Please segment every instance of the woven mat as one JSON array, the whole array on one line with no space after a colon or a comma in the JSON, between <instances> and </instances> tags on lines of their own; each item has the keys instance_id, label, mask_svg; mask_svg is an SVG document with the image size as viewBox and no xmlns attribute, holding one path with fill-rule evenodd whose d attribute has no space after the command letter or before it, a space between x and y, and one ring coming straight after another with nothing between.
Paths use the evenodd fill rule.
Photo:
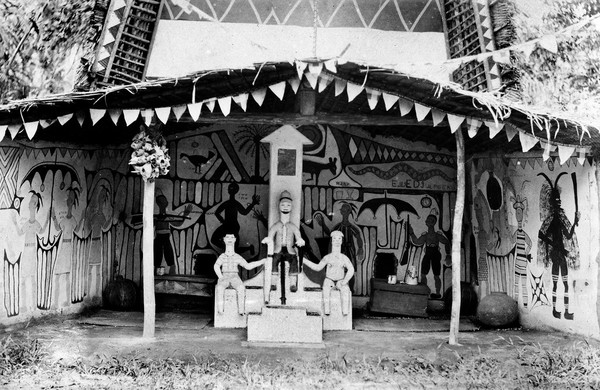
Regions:
<instances>
[{"instance_id":1,"label":"woven mat","mask_svg":"<svg viewBox=\"0 0 600 390\"><path fill-rule=\"evenodd\" d=\"M361 318L353 320L353 325L354 329L360 331L398 332L438 332L450 330L450 321L446 319L407 318ZM459 331L476 331L480 328L469 320L465 319L461 319L459 325Z\"/></svg>"},{"instance_id":2,"label":"woven mat","mask_svg":"<svg viewBox=\"0 0 600 390\"><path fill-rule=\"evenodd\" d=\"M120 327L143 327L143 313L139 312L122 312L102 310L90 317L82 318L77 321L81 324ZM156 321L155 323L157 328L167 328L180 329L199 330L205 328L212 319L211 315L207 314L175 313L166 312L164 313L156 313Z\"/></svg>"}]
</instances>

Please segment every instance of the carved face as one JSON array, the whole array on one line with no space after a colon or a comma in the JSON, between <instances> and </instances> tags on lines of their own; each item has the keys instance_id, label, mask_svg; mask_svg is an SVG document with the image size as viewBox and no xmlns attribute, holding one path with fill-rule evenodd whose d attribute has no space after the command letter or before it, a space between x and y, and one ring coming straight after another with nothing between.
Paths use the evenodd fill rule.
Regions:
<instances>
[{"instance_id":1,"label":"carved face","mask_svg":"<svg viewBox=\"0 0 600 390\"><path fill-rule=\"evenodd\" d=\"M226 234L223 239L224 242L226 246L232 246L235 244L236 240L236 239L235 235L231 234Z\"/></svg>"},{"instance_id":2,"label":"carved face","mask_svg":"<svg viewBox=\"0 0 600 390\"><path fill-rule=\"evenodd\" d=\"M288 214L291 212L292 208L292 204L291 200L286 199L282 199L279 204L279 208L280 212L284 214Z\"/></svg>"},{"instance_id":3,"label":"carved face","mask_svg":"<svg viewBox=\"0 0 600 390\"><path fill-rule=\"evenodd\" d=\"M331 233L331 237L332 247L339 247L342 245L343 239L343 235L342 233L338 231L335 231Z\"/></svg>"}]
</instances>

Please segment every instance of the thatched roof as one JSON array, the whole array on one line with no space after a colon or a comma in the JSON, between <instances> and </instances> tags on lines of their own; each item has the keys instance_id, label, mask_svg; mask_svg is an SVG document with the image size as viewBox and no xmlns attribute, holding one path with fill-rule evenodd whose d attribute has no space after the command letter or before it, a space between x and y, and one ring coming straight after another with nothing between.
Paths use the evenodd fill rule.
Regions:
<instances>
[{"instance_id":1,"label":"thatched roof","mask_svg":"<svg viewBox=\"0 0 600 390\"><path fill-rule=\"evenodd\" d=\"M306 63L299 62L295 64L278 62L258 64L249 68L206 71L179 78L169 78L87 92L72 93L28 100L16 101L0 107L0 126L45 120L45 124L53 122L49 127L39 129L35 135L37 139L62 140L76 143L97 142L128 142L137 130L135 125L126 126L122 117L114 124L107 112L117 115L121 110L154 109L163 107L180 107L202 101L206 102L198 119L194 120L187 111L178 121L171 110L165 131L172 132L197 128L197 123L238 122L288 123L297 125L313 123L327 123L339 125L360 125L377 134L395 135L412 140L418 140L454 150L454 139L450 131L450 118L462 118L463 126L485 122L474 137L467 139L467 153L502 151L507 152L522 151L517 136L508 141L507 136L519 132L528 136L546 140L549 133L551 143L599 150L600 140L599 129L543 113L534 113L488 94L467 92L454 85L442 85L423 78L417 78L386 68L376 68L363 64L352 63L338 64L335 71L328 70L322 62L314 62L313 68L322 69L317 82L316 113L312 116L303 116L298 113L298 99L293 87L293 80L298 80L298 66ZM237 104L231 104L231 112L224 118L218 103L212 112L206 108L217 99L247 94L284 82L281 99L270 91L261 106L250 96L245 113ZM83 131L74 119L61 125L54 119L71 114L86 117ZM403 117L399 107L404 102L418 107L428 114L420 119L415 107ZM108 110L102 119L92 127L89 109ZM360 93L350 103L346 89L338 95L336 89L350 85ZM504 125L503 130L491 140L488 127L494 127L495 120ZM387 107L380 92L395 99L392 107ZM303 79L306 84L311 74L307 66Z\"/></svg>"}]
</instances>

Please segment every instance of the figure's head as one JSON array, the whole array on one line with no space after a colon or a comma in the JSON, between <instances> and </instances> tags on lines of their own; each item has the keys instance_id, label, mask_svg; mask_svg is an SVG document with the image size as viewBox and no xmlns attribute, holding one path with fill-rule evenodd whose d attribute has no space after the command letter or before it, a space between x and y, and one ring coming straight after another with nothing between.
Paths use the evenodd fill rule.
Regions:
<instances>
[{"instance_id":1,"label":"figure's head","mask_svg":"<svg viewBox=\"0 0 600 390\"><path fill-rule=\"evenodd\" d=\"M425 222L426 226L430 227L431 226L435 226L435 225L437 222L437 216L436 216L433 214L429 214L426 219Z\"/></svg>"},{"instance_id":2,"label":"figure's head","mask_svg":"<svg viewBox=\"0 0 600 390\"><path fill-rule=\"evenodd\" d=\"M552 206L556 208L561 208L560 187L556 186L552 189L551 195L549 200Z\"/></svg>"},{"instance_id":3,"label":"figure's head","mask_svg":"<svg viewBox=\"0 0 600 390\"><path fill-rule=\"evenodd\" d=\"M165 196L161 194L156 197L156 202L160 209L161 208L166 208L168 204L168 200L167 200L166 196Z\"/></svg>"},{"instance_id":4,"label":"figure's head","mask_svg":"<svg viewBox=\"0 0 600 390\"><path fill-rule=\"evenodd\" d=\"M235 235L233 234L227 234L223 237L223 241L226 246L231 246L235 245L236 239Z\"/></svg>"},{"instance_id":5,"label":"figure's head","mask_svg":"<svg viewBox=\"0 0 600 390\"><path fill-rule=\"evenodd\" d=\"M39 211L39 210L42 205L42 200L41 195L37 192L33 190L29 191L31 194L30 202L29 203L29 208L32 213Z\"/></svg>"},{"instance_id":6,"label":"figure's head","mask_svg":"<svg viewBox=\"0 0 600 390\"><path fill-rule=\"evenodd\" d=\"M292 208L292 201L291 194L287 191L283 191L280 196L279 207L280 212L284 214L288 214L291 212Z\"/></svg>"},{"instance_id":7,"label":"figure's head","mask_svg":"<svg viewBox=\"0 0 600 390\"><path fill-rule=\"evenodd\" d=\"M78 207L80 189L76 186L70 185L67 189L67 197L66 204L67 202L67 207Z\"/></svg>"},{"instance_id":8,"label":"figure's head","mask_svg":"<svg viewBox=\"0 0 600 390\"><path fill-rule=\"evenodd\" d=\"M230 195L234 195L238 193L239 191L239 186L237 183L233 182L229 184L228 188L228 192Z\"/></svg>"},{"instance_id":9,"label":"figure's head","mask_svg":"<svg viewBox=\"0 0 600 390\"><path fill-rule=\"evenodd\" d=\"M343 233L340 231L333 231L330 236L331 236L331 240L332 244L333 247L340 246L342 245L343 239Z\"/></svg>"}]
</instances>

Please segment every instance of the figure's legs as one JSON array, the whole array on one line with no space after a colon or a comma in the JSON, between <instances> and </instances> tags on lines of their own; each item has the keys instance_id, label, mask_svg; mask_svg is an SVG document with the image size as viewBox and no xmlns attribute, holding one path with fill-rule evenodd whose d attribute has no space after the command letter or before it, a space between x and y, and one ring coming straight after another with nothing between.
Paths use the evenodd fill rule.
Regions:
<instances>
[{"instance_id":1,"label":"figure's legs","mask_svg":"<svg viewBox=\"0 0 600 390\"><path fill-rule=\"evenodd\" d=\"M163 245L164 257L168 266L170 267L169 272L170 276L171 275L175 274L176 270L174 252L170 239L170 235L165 235L163 238L164 242Z\"/></svg>"},{"instance_id":2,"label":"figure's legs","mask_svg":"<svg viewBox=\"0 0 600 390\"><path fill-rule=\"evenodd\" d=\"M521 292L523 304L524 307L527 308L528 304L527 283L527 276L528 275L524 274L519 276L521 288Z\"/></svg>"},{"instance_id":3,"label":"figure's legs","mask_svg":"<svg viewBox=\"0 0 600 390\"><path fill-rule=\"evenodd\" d=\"M434 258L433 258L431 262L431 266L434 276L436 294L439 299L441 287L442 282L440 277L441 271L441 253L438 251Z\"/></svg>"},{"instance_id":4,"label":"figure's legs","mask_svg":"<svg viewBox=\"0 0 600 390\"><path fill-rule=\"evenodd\" d=\"M560 270L561 272L564 289L564 296L563 294L565 312L563 317L568 320L573 320L574 314L569 312L569 298L568 275L568 267L567 269L566 259L561 262Z\"/></svg>"},{"instance_id":5,"label":"figure's legs","mask_svg":"<svg viewBox=\"0 0 600 390\"><path fill-rule=\"evenodd\" d=\"M155 239L154 240L154 264L155 268L159 268L161 266L163 257L163 248L162 239L161 235L156 235Z\"/></svg>"},{"instance_id":6,"label":"figure's legs","mask_svg":"<svg viewBox=\"0 0 600 390\"><path fill-rule=\"evenodd\" d=\"M348 285L345 285L340 289L341 303L342 314L345 316L349 314L349 312L351 304L351 291Z\"/></svg>"},{"instance_id":7,"label":"figure's legs","mask_svg":"<svg viewBox=\"0 0 600 390\"><path fill-rule=\"evenodd\" d=\"M224 302L225 298L224 295L227 283L222 281L218 281L215 288L215 296L217 309L218 313L222 314L224 311Z\"/></svg>"},{"instance_id":8,"label":"figure's legs","mask_svg":"<svg viewBox=\"0 0 600 390\"><path fill-rule=\"evenodd\" d=\"M325 315L330 315L330 297L331 291L334 286L334 282L330 279L326 278L323 283L322 292L323 296L324 312Z\"/></svg>"},{"instance_id":9,"label":"figure's legs","mask_svg":"<svg viewBox=\"0 0 600 390\"><path fill-rule=\"evenodd\" d=\"M557 287L559 276L559 260L554 258L552 258L552 271L551 269L553 286L552 294L552 298L553 316L556 318L560 319L561 317L561 313L556 311L556 303Z\"/></svg>"},{"instance_id":10,"label":"figure's legs","mask_svg":"<svg viewBox=\"0 0 600 390\"><path fill-rule=\"evenodd\" d=\"M421 280L421 283L427 285L427 274L429 273L430 267L430 261L429 256L425 255L422 260L420 276Z\"/></svg>"},{"instance_id":11,"label":"figure's legs","mask_svg":"<svg viewBox=\"0 0 600 390\"><path fill-rule=\"evenodd\" d=\"M231 280L231 285L235 290L237 293L237 297L238 313L241 315L245 314L245 286L239 277L238 277Z\"/></svg>"}]
</instances>

